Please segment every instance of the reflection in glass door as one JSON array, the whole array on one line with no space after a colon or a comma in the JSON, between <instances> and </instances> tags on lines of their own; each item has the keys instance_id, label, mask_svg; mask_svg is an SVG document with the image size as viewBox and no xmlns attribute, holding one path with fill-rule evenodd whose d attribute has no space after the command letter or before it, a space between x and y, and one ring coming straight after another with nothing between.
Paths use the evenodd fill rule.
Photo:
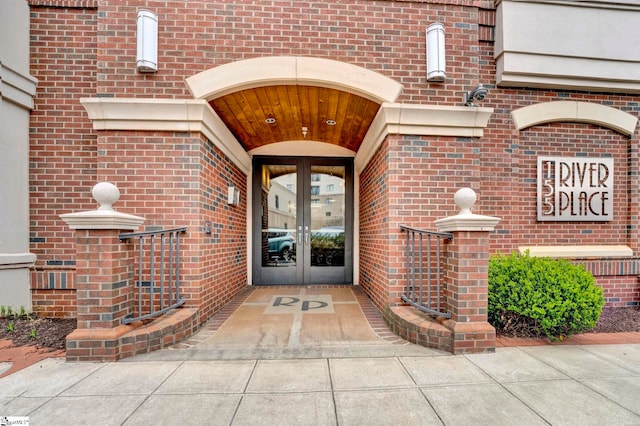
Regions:
<instances>
[{"instance_id":1,"label":"reflection in glass door","mask_svg":"<svg viewBox=\"0 0 640 426\"><path fill-rule=\"evenodd\" d=\"M345 175L345 166L329 166L311 165L310 188L310 215L311 237L310 245L311 253L310 263L312 267L344 266L345 238Z\"/></svg>"},{"instance_id":2,"label":"reflection in glass door","mask_svg":"<svg viewBox=\"0 0 640 426\"><path fill-rule=\"evenodd\" d=\"M271 157L273 158L257 158L254 163L254 284L317 284L348 283L352 282L352 246L351 229L353 217L352 194L352 162L348 160Z\"/></svg>"}]
</instances>

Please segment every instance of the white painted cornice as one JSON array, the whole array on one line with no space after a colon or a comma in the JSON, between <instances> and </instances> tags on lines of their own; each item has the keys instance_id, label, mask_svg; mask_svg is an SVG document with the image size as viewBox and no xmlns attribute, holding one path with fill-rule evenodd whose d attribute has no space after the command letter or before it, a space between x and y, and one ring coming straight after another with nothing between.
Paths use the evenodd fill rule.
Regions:
<instances>
[{"instance_id":1,"label":"white painted cornice","mask_svg":"<svg viewBox=\"0 0 640 426\"><path fill-rule=\"evenodd\" d=\"M372 123L355 158L356 171L360 172L364 168L380 145L389 134L468 137L482 137L483 133L493 112L492 108L467 107L428 105L419 105L396 103L383 103L378 113Z\"/></svg>"},{"instance_id":2,"label":"white painted cornice","mask_svg":"<svg viewBox=\"0 0 640 426\"><path fill-rule=\"evenodd\" d=\"M557 101L537 104L515 110L511 114L516 127L519 131L536 125L554 122L570 122L589 123L612 129L624 135L629 136L633 135L639 119L635 116L615 108L599 104L593 103L570 101Z\"/></svg>"},{"instance_id":3,"label":"white painted cornice","mask_svg":"<svg viewBox=\"0 0 640 426\"><path fill-rule=\"evenodd\" d=\"M30 268L35 264L36 258L35 254L31 253L0 253L0 270L5 269L15 269Z\"/></svg>"},{"instance_id":4,"label":"white painted cornice","mask_svg":"<svg viewBox=\"0 0 640 426\"><path fill-rule=\"evenodd\" d=\"M60 217L70 228L75 230L82 229L98 229L121 230L136 230L141 226L145 219L140 217L115 211L109 211L95 210L91 211L78 212L60 215Z\"/></svg>"},{"instance_id":5,"label":"white painted cornice","mask_svg":"<svg viewBox=\"0 0 640 426\"><path fill-rule=\"evenodd\" d=\"M181 132L200 132L219 148L241 169L248 174L251 169L251 161L250 157L206 101L202 99L185 100L146 98L83 98L79 101L84 107L93 123L94 130L168 131Z\"/></svg>"},{"instance_id":6,"label":"white painted cornice","mask_svg":"<svg viewBox=\"0 0 640 426\"><path fill-rule=\"evenodd\" d=\"M461 232L465 231L478 232L489 232L494 230L501 220L500 218L475 214L461 214L441 219L436 220L435 224L439 232Z\"/></svg>"}]
</instances>

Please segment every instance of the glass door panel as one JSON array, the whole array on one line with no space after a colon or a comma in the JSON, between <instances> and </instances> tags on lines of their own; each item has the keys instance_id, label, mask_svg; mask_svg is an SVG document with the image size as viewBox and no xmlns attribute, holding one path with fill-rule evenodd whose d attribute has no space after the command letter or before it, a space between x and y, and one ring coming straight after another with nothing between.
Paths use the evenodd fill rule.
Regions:
<instances>
[{"instance_id":1,"label":"glass door panel","mask_svg":"<svg viewBox=\"0 0 640 426\"><path fill-rule=\"evenodd\" d=\"M311 266L323 267L338 266L345 266L345 168L341 166L325 166L311 165L310 191L311 197L310 202L311 224Z\"/></svg>"},{"instance_id":2,"label":"glass door panel","mask_svg":"<svg viewBox=\"0 0 640 426\"><path fill-rule=\"evenodd\" d=\"M348 159L317 159L298 157L255 157L254 162L253 195L254 203L253 284L339 284L352 282L352 234L353 212L352 189L352 161Z\"/></svg>"},{"instance_id":3,"label":"glass door panel","mask_svg":"<svg viewBox=\"0 0 640 426\"><path fill-rule=\"evenodd\" d=\"M303 272L298 251L299 244L297 239L303 236L296 230L300 218L298 213L303 194L298 191L301 186L300 166L298 160L284 161L280 158L267 162L256 162L254 166L253 194L254 198L254 237L254 282L268 284L295 284L301 282Z\"/></svg>"},{"instance_id":4,"label":"glass door panel","mask_svg":"<svg viewBox=\"0 0 640 426\"><path fill-rule=\"evenodd\" d=\"M262 203L264 212L262 216L261 231L261 242L262 254L261 259L263 267L296 267L296 243L297 203L296 193L297 181L296 165L269 166L264 164L262 187Z\"/></svg>"}]
</instances>

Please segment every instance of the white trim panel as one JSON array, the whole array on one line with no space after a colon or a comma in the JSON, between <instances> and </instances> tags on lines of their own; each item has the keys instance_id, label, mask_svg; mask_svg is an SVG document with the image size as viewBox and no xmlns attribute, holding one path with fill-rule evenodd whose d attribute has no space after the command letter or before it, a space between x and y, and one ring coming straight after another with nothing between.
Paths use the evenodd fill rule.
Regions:
<instances>
[{"instance_id":1,"label":"white trim panel","mask_svg":"<svg viewBox=\"0 0 640 426\"><path fill-rule=\"evenodd\" d=\"M79 101L84 107L93 123L93 130L171 131L184 132L200 132L219 148L226 155L246 174L251 174L251 161L250 157L206 101L202 100L184 100L137 98L83 98Z\"/></svg>"},{"instance_id":2,"label":"white trim panel","mask_svg":"<svg viewBox=\"0 0 640 426\"><path fill-rule=\"evenodd\" d=\"M554 122L570 122L589 123L612 129L627 136L632 136L638 123L638 118L632 115L614 108L598 104L592 103L569 101L560 101L537 104L515 110L511 114L517 129L520 130L528 128L535 125Z\"/></svg>"},{"instance_id":3,"label":"white trim panel","mask_svg":"<svg viewBox=\"0 0 640 426\"><path fill-rule=\"evenodd\" d=\"M624 245L595 245L591 246L527 246L519 247L519 252L523 253L528 250L531 256L557 258L589 258L593 257L600 258L609 258L632 257L633 253L632 249Z\"/></svg>"},{"instance_id":4,"label":"white trim panel","mask_svg":"<svg viewBox=\"0 0 640 426\"><path fill-rule=\"evenodd\" d=\"M356 171L360 173L368 163L380 145L389 134L471 137L482 137L483 133L493 112L493 108L419 105L395 103L384 103L372 123L355 158Z\"/></svg>"},{"instance_id":5,"label":"white trim panel","mask_svg":"<svg viewBox=\"0 0 640 426\"><path fill-rule=\"evenodd\" d=\"M353 151L343 147L332 144L322 142L305 140L300 140L296 141L288 141L268 144L249 151L250 156L259 155L278 155L299 156L328 157L354 157L355 153Z\"/></svg>"},{"instance_id":6,"label":"white trim panel","mask_svg":"<svg viewBox=\"0 0 640 426\"><path fill-rule=\"evenodd\" d=\"M186 79L186 83L194 98L211 100L237 91L259 87L290 84L318 86L353 93L378 103L395 101L402 91L403 86L395 81L376 72L357 66L337 61L319 58L283 56L285 57L265 57L249 59L225 64L202 72Z\"/></svg>"},{"instance_id":7,"label":"white trim panel","mask_svg":"<svg viewBox=\"0 0 640 426\"><path fill-rule=\"evenodd\" d=\"M9 101L25 109L32 110L34 106L33 99L36 93L37 80L31 76L19 73L0 61L0 99Z\"/></svg>"}]
</instances>

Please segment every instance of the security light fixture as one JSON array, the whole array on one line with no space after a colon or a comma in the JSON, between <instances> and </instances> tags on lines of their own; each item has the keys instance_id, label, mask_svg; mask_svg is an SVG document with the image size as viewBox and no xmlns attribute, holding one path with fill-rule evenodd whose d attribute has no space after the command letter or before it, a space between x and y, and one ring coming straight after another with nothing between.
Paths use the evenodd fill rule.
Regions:
<instances>
[{"instance_id":1,"label":"security light fixture","mask_svg":"<svg viewBox=\"0 0 640 426\"><path fill-rule=\"evenodd\" d=\"M427 80L433 82L442 82L446 79L445 42L445 37L444 26L439 23L435 23L427 27L426 34L427 75Z\"/></svg>"},{"instance_id":2,"label":"security light fixture","mask_svg":"<svg viewBox=\"0 0 640 426\"><path fill-rule=\"evenodd\" d=\"M464 93L464 106L473 106L475 101L483 101L488 93L488 90L480 83L471 91Z\"/></svg>"},{"instance_id":3,"label":"security light fixture","mask_svg":"<svg viewBox=\"0 0 640 426\"><path fill-rule=\"evenodd\" d=\"M158 69L158 55L157 51L158 41L158 19L156 14L147 10L139 10L137 14L137 46L136 65L139 72L144 73L156 72Z\"/></svg>"}]
</instances>

